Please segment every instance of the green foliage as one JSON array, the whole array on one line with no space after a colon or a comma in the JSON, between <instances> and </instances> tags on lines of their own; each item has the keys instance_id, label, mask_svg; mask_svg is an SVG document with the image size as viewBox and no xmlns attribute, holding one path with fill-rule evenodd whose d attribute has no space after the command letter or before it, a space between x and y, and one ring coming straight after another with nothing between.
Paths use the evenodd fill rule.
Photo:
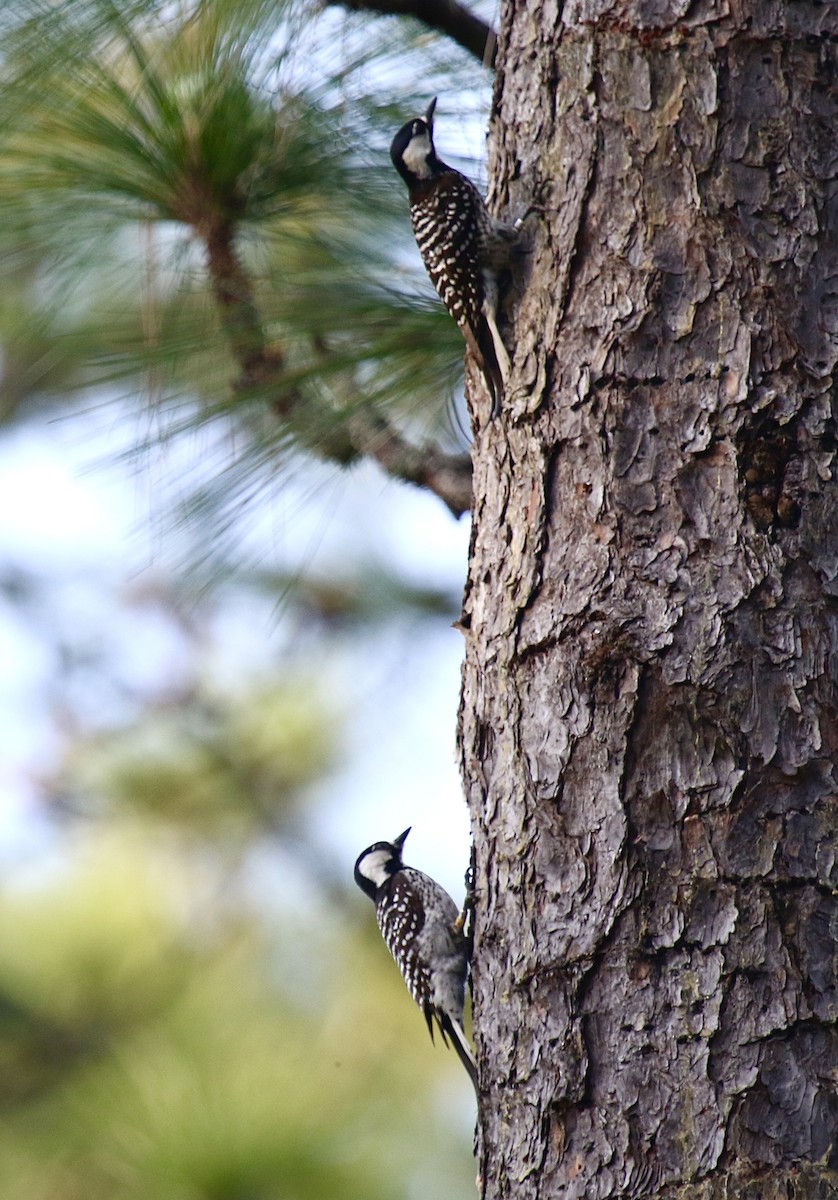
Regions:
<instances>
[{"instance_id":1,"label":"green foliage","mask_svg":"<svg viewBox=\"0 0 838 1200\"><path fill-rule=\"evenodd\" d=\"M156 698L106 728L79 728L48 792L56 812L54 857L38 873L0 892L0 1185L3 1200L390 1200L416 1193L446 1200L471 1188L468 1122L455 1137L460 1100L468 1113L471 1089L452 1055L430 1051L421 1019L373 930L370 909L356 896L363 934L334 916L353 907L319 851L308 843L304 816L311 791L340 760L340 704L324 698L326 672L313 667L323 693L300 672L278 682L266 672L233 694L202 682ZM411 430L439 418L463 361L460 335L402 251L410 245L405 197L386 156L387 140L404 111L369 98L371 63L385 63L366 30L336 41L334 24L289 0L17 0L0 6L0 263L2 267L0 417L10 420L44 405L100 404L120 390L139 411L149 442L213 424L215 461L199 463L185 511L209 521L212 544L261 486L364 404L388 405ZM220 231L230 233L266 347L283 365L269 387L241 386L239 362L222 335L218 295L207 274L208 243ZM384 619L392 596L438 613L446 600L366 572L358 586L308 581L301 599L330 630ZM389 53L401 79L412 49L391 26ZM452 1088L454 1114L428 1095L437 1068ZM291 424L286 401L297 394L310 402ZM269 886L253 865L271 861Z\"/></svg>"},{"instance_id":2,"label":"green foliage","mask_svg":"<svg viewBox=\"0 0 838 1200\"><path fill-rule=\"evenodd\" d=\"M422 1021L376 931L371 907L351 884L351 849L336 871L326 853L309 839L311 793L340 762L344 746L342 707L327 654L334 631L403 618L405 602L436 612L442 600L365 573L342 601L336 579L313 624L278 669L261 658L257 671L238 658L234 687L224 687L218 647L206 619L217 612L219 596L183 617L180 604L159 587L146 598L184 644L176 654L180 680L215 680L133 691L119 718L96 711L91 729L77 728L47 793L55 805L54 851L36 870L6 884L0 894L0 1191L5 1200L310 1200L391 1200L423 1193L452 1200L470 1188L470 1085L453 1055L431 1047ZM96 694L113 695L107 644L95 662L71 639L64 652ZM19 598L38 610L38 589L30 587ZM293 623L300 630L312 603L305 600Z\"/></svg>"},{"instance_id":3,"label":"green foliage","mask_svg":"<svg viewBox=\"0 0 838 1200\"><path fill-rule=\"evenodd\" d=\"M0 1192L8 1200L269 1200L405 1196L432 1144L437 1197L455 1196L467 1179L468 1153L451 1135L420 1086L431 1056L415 1036L421 1023L410 1002L400 1009L401 986L379 945L371 946L309 912L295 913L290 948L238 908L222 919L210 900L216 881L203 863L135 827L133 832L81 841L59 881L5 897L0 909L0 1049L9 1072L0 1127ZM283 982L289 964L297 960L305 940L307 995L295 1002ZM273 926L291 934L290 915ZM405 1098L397 1107L384 1100L398 1093ZM465 1166L450 1174L457 1154ZM424 1053L410 1056L412 1040Z\"/></svg>"},{"instance_id":4,"label":"green foliage","mask_svg":"<svg viewBox=\"0 0 838 1200\"><path fill-rule=\"evenodd\" d=\"M250 219L299 203L304 209L313 194L334 188L338 177L328 152L327 125L318 109L291 95L274 108L256 62L259 50L247 5L202 5L178 18L148 11L143 22L109 2L87 7L100 19L95 24L79 23L75 5L58 7L54 14L65 19L58 38L43 39L40 29L31 29L32 41L11 58L12 77L1 99L14 118L5 133L4 184L10 193L47 194L85 202L120 221L154 215L200 227L211 215ZM69 65L67 47L77 45L82 29L95 43ZM281 22L284 7L273 4L270 8Z\"/></svg>"},{"instance_id":5,"label":"green foliage","mask_svg":"<svg viewBox=\"0 0 838 1200\"><path fill-rule=\"evenodd\" d=\"M84 0L53 4L32 0L17 5L9 23L0 87L0 256L19 284L0 331L18 365L6 408L13 413L30 388L69 389L122 380L138 383L175 415L179 396L200 397L188 420L225 418L251 430L254 413L309 388L312 427L306 431L273 418L270 457L275 464L287 448L329 441L322 423L365 403L395 404L439 413L460 373L462 338L431 294L415 257L407 273L393 254L408 243L406 202L384 149L392 117L361 97L348 107L346 66L335 62L334 47L319 46L318 18L293 0L208 0L188 6ZM266 341L280 350L284 369L265 391L230 391L237 364L219 332L219 313L204 270L208 241L228 226L243 261ZM317 60L321 72L300 83L300 57ZM373 55L369 49L352 67L361 77Z\"/></svg>"},{"instance_id":6,"label":"green foliage","mask_svg":"<svg viewBox=\"0 0 838 1200\"><path fill-rule=\"evenodd\" d=\"M290 825L309 785L322 777L336 759L335 732L339 724L304 679L262 685L233 696L202 687L181 697L178 705L166 702L146 709L139 720L118 730L106 729L76 743L61 772L57 788L74 811L105 815L114 808L163 820L238 845L258 832Z\"/></svg>"}]
</instances>

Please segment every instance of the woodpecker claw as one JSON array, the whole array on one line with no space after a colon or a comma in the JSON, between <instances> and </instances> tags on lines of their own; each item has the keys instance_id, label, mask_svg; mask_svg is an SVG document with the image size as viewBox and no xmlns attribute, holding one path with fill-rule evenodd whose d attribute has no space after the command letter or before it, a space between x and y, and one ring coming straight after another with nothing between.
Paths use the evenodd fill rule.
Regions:
<instances>
[{"instance_id":1,"label":"woodpecker claw","mask_svg":"<svg viewBox=\"0 0 838 1200\"><path fill-rule=\"evenodd\" d=\"M550 212L555 212L559 210L550 207L541 202L548 186L545 180L535 190L535 201L529 205L522 215L513 222L513 229L517 232L519 232L528 218L534 214L543 215Z\"/></svg>"},{"instance_id":2,"label":"woodpecker claw","mask_svg":"<svg viewBox=\"0 0 838 1200\"><path fill-rule=\"evenodd\" d=\"M466 873L465 880L467 889L461 910L452 928L453 932L459 937L465 937L465 927L468 920L469 916L473 911L475 903L475 894L473 886L474 880L473 870L470 866Z\"/></svg>"},{"instance_id":3,"label":"woodpecker claw","mask_svg":"<svg viewBox=\"0 0 838 1200\"><path fill-rule=\"evenodd\" d=\"M523 214L514 221L513 227L516 232L519 232L530 217L535 214L539 215L543 215L548 212L557 210L550 209L542 205L534 204L530 204Z\"/></svg>"}]
</instances>

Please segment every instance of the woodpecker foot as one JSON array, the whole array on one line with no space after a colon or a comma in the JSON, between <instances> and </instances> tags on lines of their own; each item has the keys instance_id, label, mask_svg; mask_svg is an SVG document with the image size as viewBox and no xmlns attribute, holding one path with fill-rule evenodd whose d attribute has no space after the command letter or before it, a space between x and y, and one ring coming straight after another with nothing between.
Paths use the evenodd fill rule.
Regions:
<instances>
[{"instance_id":1,"label":"woodpecker foot","mask_svg":"<svg viewBox=\"0 0 838 1200\"><path fill-rule=\"evenodd\" d=\"M536 215L542 216L547 213L558 211L557 209L550 208L543 205L531 204L520 217L515 220L513 227L516 231L520 231L531 216Z\"/></svg>"},{"instance_id":2,"label":"woodpecker foot","mask_svg":"<svg viewBox=\"0 0 838 1200\"><path fill-rule=\"evenodd\" d=\"M457 936L465 936L464 930L470 915L473 911L475 903L474 880L474 871L470 866L465 875L466 893L461 911L453 925L452 929Z\"/></svg>"},{"instance_id":3,"label":"woodpecker foot","mask_svg":"<svg viewBox=\"0 0 838 1200\"><path fill-rule=\"evenodd\" d=\"M547 189L547 183L543 182L536 189L535 201L529 205L522 215L513 222L513 228L516 232L520 231L527 220L533 215L544 215L545 213L559 211L540 202Z\"/></svg>"}]
</instances>

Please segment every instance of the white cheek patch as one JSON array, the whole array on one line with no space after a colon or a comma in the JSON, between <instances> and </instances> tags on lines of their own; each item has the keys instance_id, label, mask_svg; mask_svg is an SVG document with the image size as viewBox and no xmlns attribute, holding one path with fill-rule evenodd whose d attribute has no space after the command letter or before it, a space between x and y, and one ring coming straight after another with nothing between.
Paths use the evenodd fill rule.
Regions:
<instances>
[{"instance_id":1,"label":"white cheek patch","mask_svg":"<svg viewBox=\"0 0 838 1200\"><path fill-rule=\"evenodd\" d=\"M359 865L359 870L361 875L372 882L376 887L380 887L389 877L385 868L392 856L392 851L381 849L372 852L364 857Z\"/></svg>"},{"instance_id":2,"label":"white cheek patch","mask_svg":"<svg viewBox=\"0 0 838 1200\"><path fill-rule=\"evenodd\" d=\"M428 178L431 173L427 163L427 159L431 152L431 141L428 131L424 130L423 132L412 137L405 149L402 156L403 162L410 172L419 178Z\"/></svg>"}]
</instances>

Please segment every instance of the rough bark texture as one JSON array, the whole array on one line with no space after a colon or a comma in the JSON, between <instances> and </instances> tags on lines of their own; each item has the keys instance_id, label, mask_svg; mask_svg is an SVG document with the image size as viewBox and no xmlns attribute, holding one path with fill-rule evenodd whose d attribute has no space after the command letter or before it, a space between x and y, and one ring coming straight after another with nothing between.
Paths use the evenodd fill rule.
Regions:
<instances>
[{"instance_id":1,"label":"rough bark texture","mask_svg":"<svg viewBox=\"0 0 838 1200\"><path fill-rule=\"evenodd\" d=\"M772 0L517 0L502 12L492 164L498 210L515 213L536 198L545 207L514 299L514 376L501 420L477 419L473 548L464 617L467 638L460 739L476 843L475 1027L484 1093L479 1124L482 1195L487 1198L660 1196L704 1200L838 1197L838 501L834 375L838 353L838 5Z\"/></svg>"}]
</instances>

